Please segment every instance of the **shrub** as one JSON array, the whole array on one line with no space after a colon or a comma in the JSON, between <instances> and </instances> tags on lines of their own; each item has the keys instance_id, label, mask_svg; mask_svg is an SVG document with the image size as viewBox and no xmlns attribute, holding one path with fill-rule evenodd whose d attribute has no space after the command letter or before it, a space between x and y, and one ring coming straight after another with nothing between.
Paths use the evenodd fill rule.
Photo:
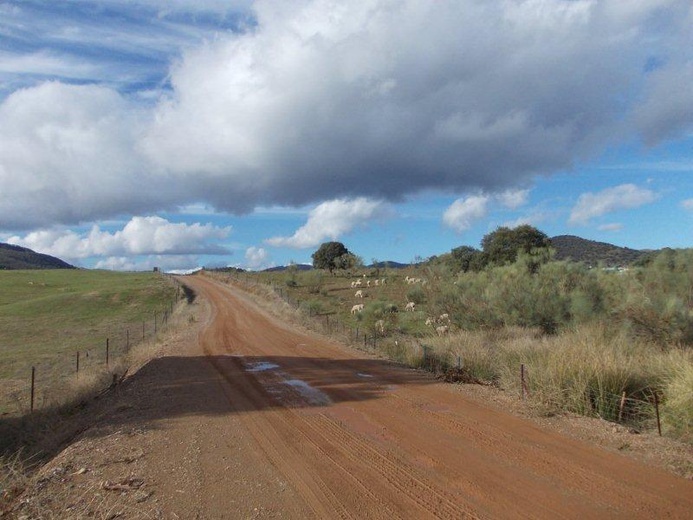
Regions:
<instances>
[{"instance_id":1,"label":"shrub","mask_svg":"<svg viewBox=\"0 0 693 520\"><path fill-rule=\"evenodd\" d=\"M407 292L407 300L416 303L417 305L422 304L426 301L426 296L425 292L421 286L417 285L411 288Z\"/></svg>"}]
</instances>

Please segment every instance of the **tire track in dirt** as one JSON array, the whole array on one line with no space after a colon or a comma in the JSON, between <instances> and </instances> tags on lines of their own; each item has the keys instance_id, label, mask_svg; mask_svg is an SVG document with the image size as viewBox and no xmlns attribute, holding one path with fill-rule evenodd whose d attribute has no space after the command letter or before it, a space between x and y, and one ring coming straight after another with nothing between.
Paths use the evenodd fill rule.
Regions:
<instances>
[{"instance_id":1,"label":"tire track in dirt","mask_svg":"<svg viewBox=\"0 0 693 520\"><path fill-rule=\"evenodd\" d=\"M212 302L216 314L200 341L205 353L226 384L225 397L270 463L280 470L319 518L387 518L564 517L687 518L693 504L693 488L690 482L542 430L520 419L482 407L448 391L424 375L392 366L292 329L261 312L237 290L197 276L190 283ZM280 374L248 373L248 361L278 363L281 374L307 383L330 398L332 404L316 407L294 395L286 385L284 399L269 392L280 387Z\"/></svg>"}]
</instances>

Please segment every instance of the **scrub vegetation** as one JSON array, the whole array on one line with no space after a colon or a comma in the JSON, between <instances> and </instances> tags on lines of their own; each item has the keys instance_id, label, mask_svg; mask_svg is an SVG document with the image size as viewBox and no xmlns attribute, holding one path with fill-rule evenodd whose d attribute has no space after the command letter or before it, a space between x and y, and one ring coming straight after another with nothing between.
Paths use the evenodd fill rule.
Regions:
<instances>
[{"instance_id":1,"label":"scrub vegetation","mask_svg":"<svg viewBox=\"0 0 693 520\"><path fill-rule=\"evenodd\" d=\"M520 364L525 364L528 399L545 415L566 411L627 423L637 429L656 428L654 401L659 400L663 433L693 442L693 249L663 251L641 257L636 264L620 268L592 266L570 261L556 261L550 247L517 248L514 255L495 242L494 248L502 258L469 247L404 269L359 266L333 272L305 271L230 274L238 281L272 286L274 292L300 311L303 323L395 360L415 366L425 366L449 380L490 384L520 395ZM416 304L414 312L404 312L408 301ZM363 303L363 311L351 313L353 305ZM364 298L354 296L357 289L362 291ZM530 232L533 241L542 237Z\"/></svg>"}]
</instances>

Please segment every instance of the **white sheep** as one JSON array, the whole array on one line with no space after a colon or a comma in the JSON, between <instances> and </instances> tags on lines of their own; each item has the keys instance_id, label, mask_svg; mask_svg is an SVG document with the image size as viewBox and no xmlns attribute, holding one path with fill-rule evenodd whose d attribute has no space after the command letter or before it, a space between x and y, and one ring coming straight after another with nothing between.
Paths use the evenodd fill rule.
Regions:
<instances>
[{"instance_id":1,"label":"white sheep","mask_svg":"<svg viewBox=\"0 0 693 520\"><path fill-rule=\"evenodd\" d=\"M413 312L415 309L415 302L410 302L412 301L408 302L407 303L405 307L405 312Z\"/></svg>"},{"instance_id":2,"label":"white sheep","mask_svg":"<svg viewBox=\"0 0 693 520\"><path fill-rule=\"evenodd\" d=\"M450 323L450 318L448 313L444 313L439 316L438 321L440 323Z\"/></svg>"},{"instance_id":3,"label":"white sheep","mask_svg":"<svg viewBox=\"0 0 693 520\"><path fill-rule=\"evenodd\" d=\"M381 278L380 284L381 282L381 286L385 286L386 282L386 280L384 277L382 280Z\"/></svg>"},{"instance_id":4,"label":"white sheep","mask_svg":"<svg viewBox=\"0 0 693 520\"><path fill-rule=\"evenodd\" d=\"M383 319L376 321L375 326L376 329L379 333L384 334L385 330L385 323Z\"/></svg>"},{"instance_id":5,"label":"white sheep","mask_svg":"<svg viewBox=\"0 0 693 520\"><path fill-rule=\"evenodd\" d=\"M357 313L362 312L364 308L364 304L355 304L357 305L353 305L351 309L351 314L354 315Z\"/></svg>"},{"instance_id":6,"label":"white sheep","mask_svg":"<svg viewBox=\"0 0 693 520\"><path fill-rule=\"evenodd\" d=\"M449 327L446 325L442 325L437 327L436 326L436 331L439 336L442 336L448 333L449 331Z\"/></svg>"},{"instance_id":7,"label":"white sheep","mask_svg":"<svg viewBox=\"0 0 693 520\"><path fill-rule=\"evenodd\" d=\"M363 298L364 296L363 292L362 290L358 290L357 292L356 290L355 297L358 298Z\"/></svg>"},{"instance_id":8,"label":"white sheep","mask_svg":"<svg viewBox=\"0 0 693 520\"><path fill-rule=\"evenodd\" d=\"M371 281L369 280L367 280L366 285L368 287L372 286L371 285Z\"/></svg>"},{"instance_id":9,"label":"white sheep","mask_svg":"<svg viewBox=\"0 0 693 520\"><path fill-rule=\"evenodd\" d=\"M379 286L379 280L377 279L375 280L374 281L374 286L377 286L375 287Z\"/></svg>"},{"instance_id":10,"label":"white sheep","mask_svg":"<svg viewBox=\"0 0 693 520\"><path fill-rule=\"evenodd\" d=\"M425 322L425 325L428 326L433 326L435 322L434 318L430 317L428 317Z\"/></svg>"},{"instance_id":11,"label":"white sheep","mask_svg":"<svg viewBox=\"0 0 693 520\"><path fill-rule=\"evenodd\" d=\"M359 279L355 281L354 284L355 288L356 286L360 286L362 285L362 281Z\"/></svg>"}]
</instances>

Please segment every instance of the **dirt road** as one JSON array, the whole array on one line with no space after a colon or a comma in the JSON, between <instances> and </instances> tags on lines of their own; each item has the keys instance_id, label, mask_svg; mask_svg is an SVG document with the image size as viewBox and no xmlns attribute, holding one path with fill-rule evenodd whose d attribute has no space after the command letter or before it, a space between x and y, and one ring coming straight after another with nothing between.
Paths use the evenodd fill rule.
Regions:
<instances>
[{"instance_id":1,"label":"dirt road","mask_svg":"<svg viewBox=\"0 0 693 520\"><path fill-rule=\"evenodd\" d=\"M148 364L131 387L121 394L122 404L108 419L111 434L96 432L82 441L114 458L121 449L125 463L111 471L115 479L128 473L145 481L150 494L120 516L129 517L146 507L162 518L352 518L356 519L427 518L689 518L693 509L693 482L542 429L531 423L473 402L426 374L392 365L295 330L264 314L238 290L197 275L186 280L210 306L196 342L190 340L178 355L165 357ZM74 470L81 466L77 452L66 455ZM109 446L110 434L119 438Z\"/></svg>"}]
</instances>

